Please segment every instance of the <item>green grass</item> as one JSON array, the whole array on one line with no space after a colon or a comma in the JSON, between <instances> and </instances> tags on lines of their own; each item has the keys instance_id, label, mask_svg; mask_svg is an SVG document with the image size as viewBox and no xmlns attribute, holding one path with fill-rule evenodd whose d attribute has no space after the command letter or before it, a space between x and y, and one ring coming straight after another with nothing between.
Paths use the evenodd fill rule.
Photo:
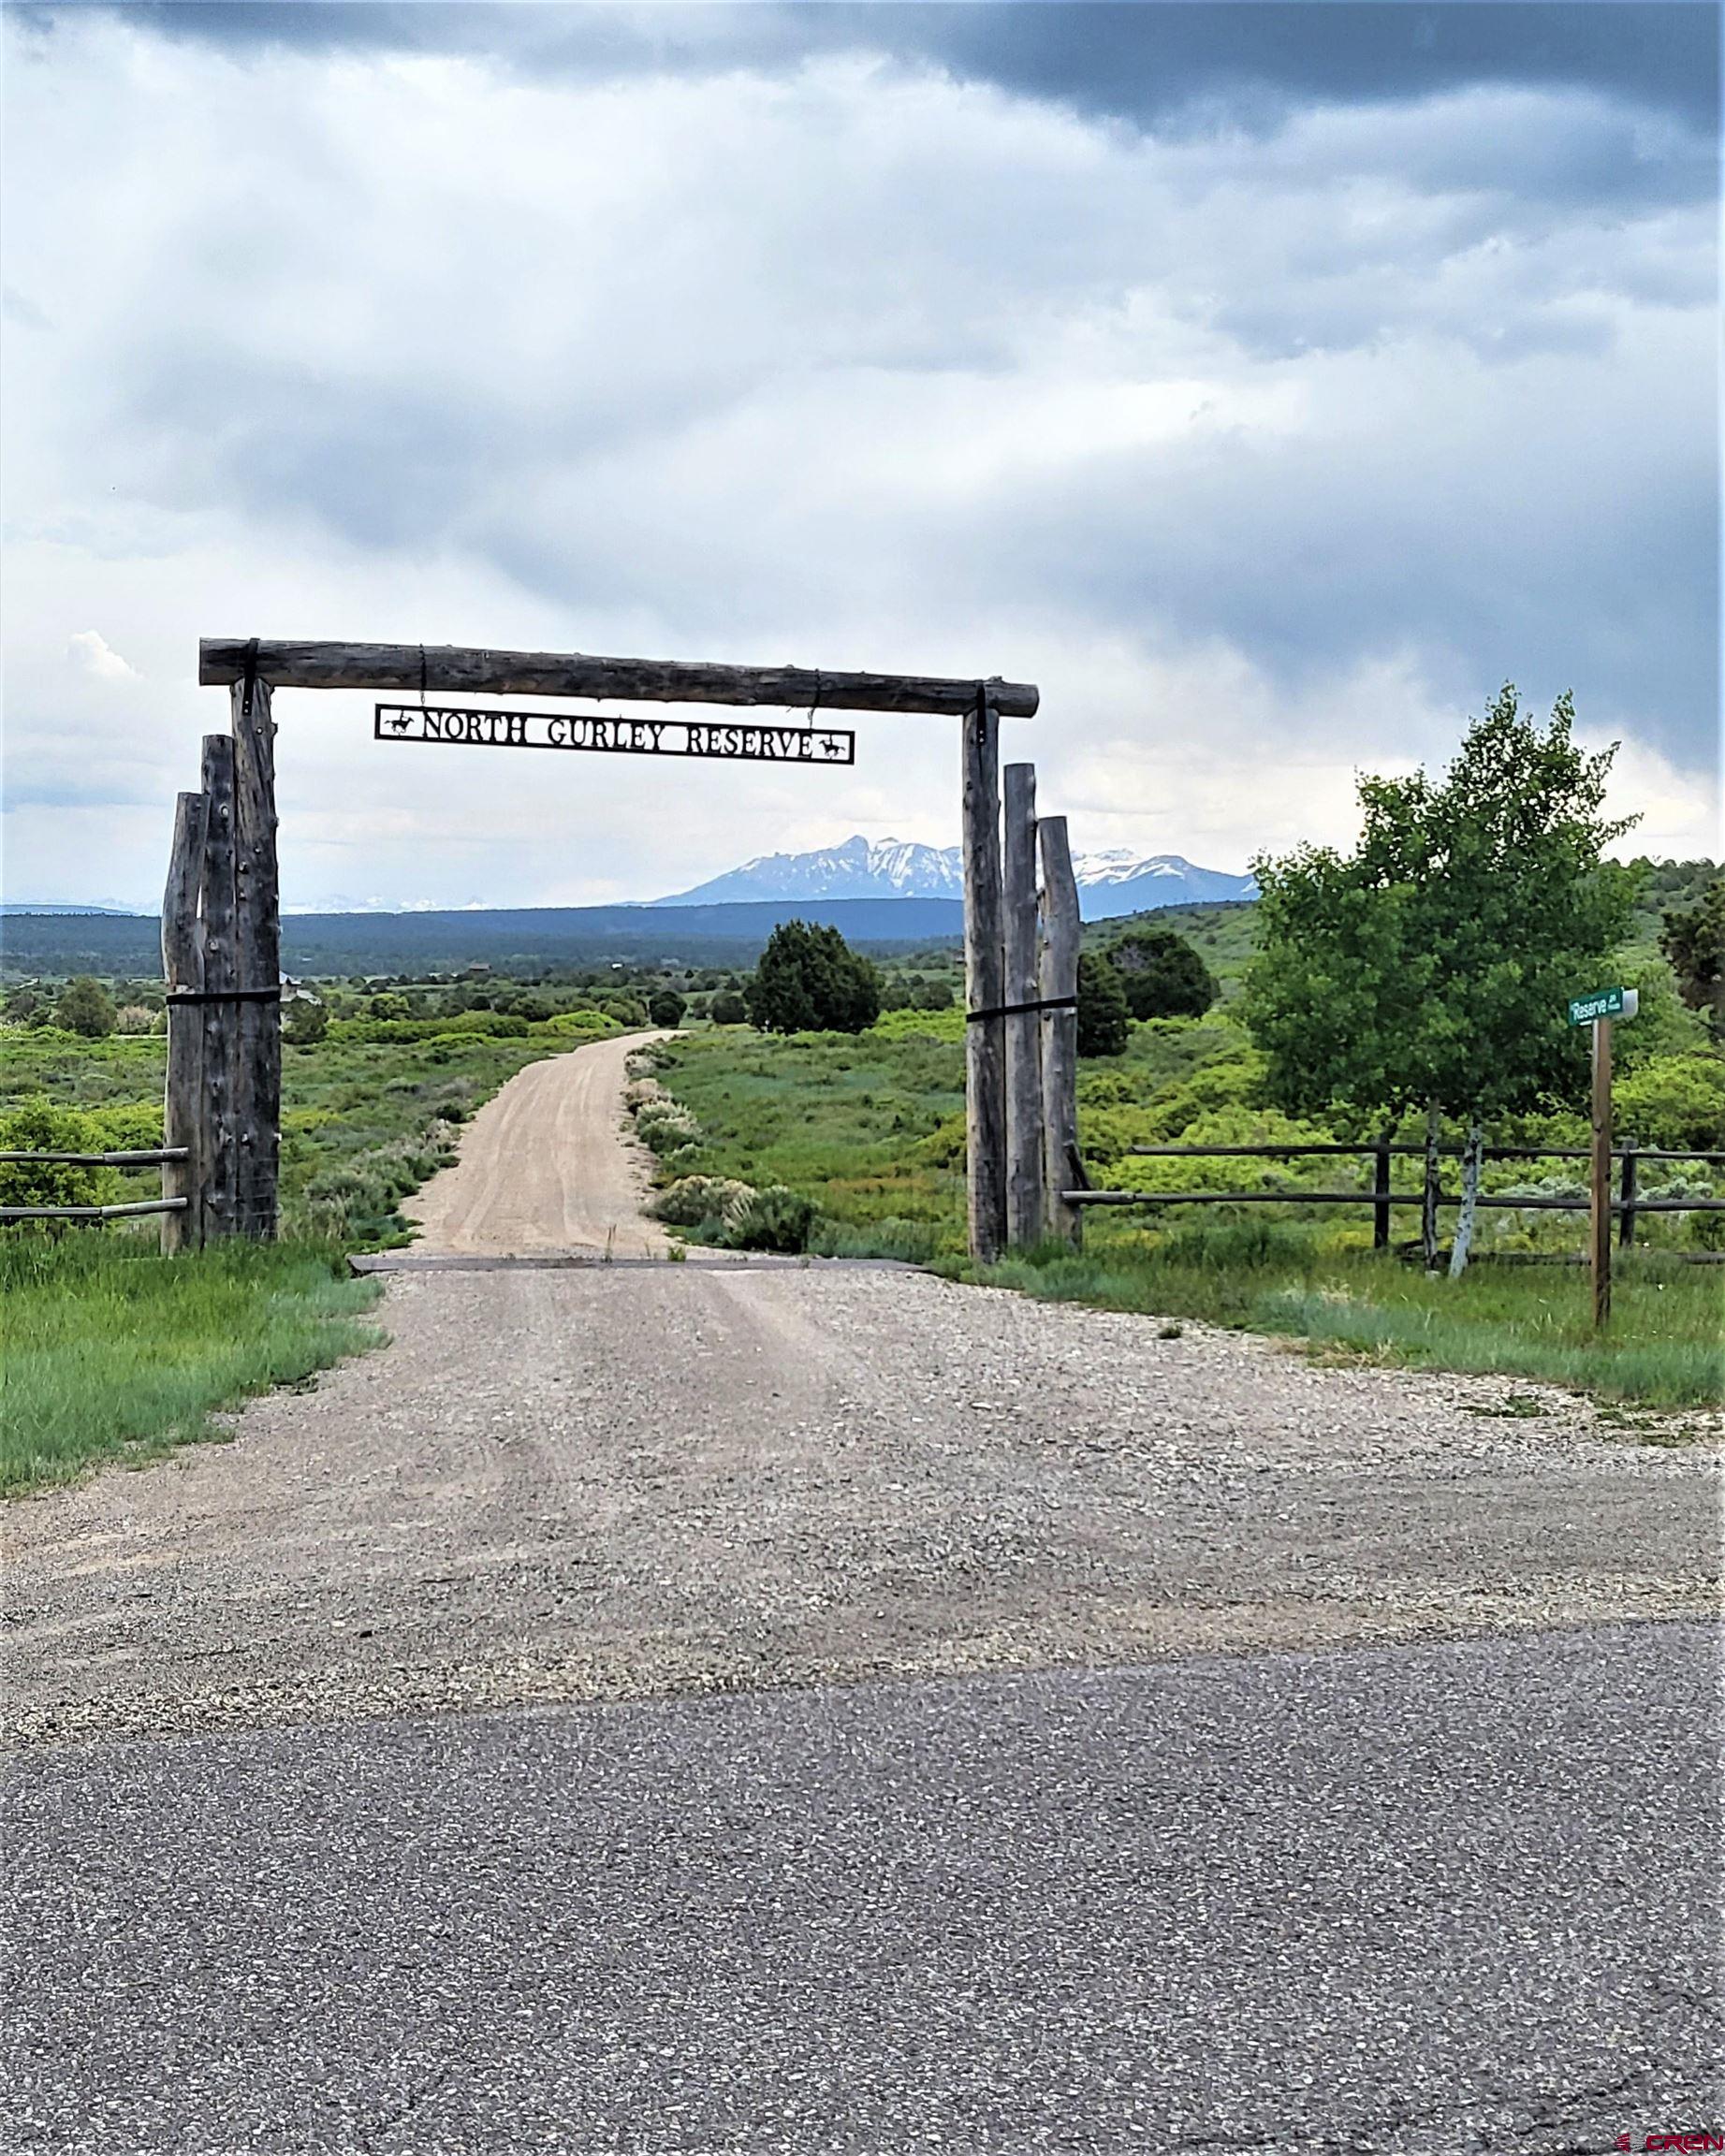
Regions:
<instances>
[{"instance_id":1,"label":"green grass","mask_svg":"<svg viewBox=\"0 0 1725 2156\"><path fill-rule=\"evenodd\" d=\"M211 1422L212 1411L275 1386L296 1383L382 1337L361 1317L379 1293L374 1282L349 1279L340 1252L313 1244L233 1245L170 1260L124 1231L87 1230L52 1238L35 1231L0 1240L0 1291L7 1306L6 1350L0 1402L0 1494L12 1495L71 1479L92 1465L111 1461L142 1462L173 1447L220 1435Z\"/></svg>"},{"instance_id":2,"label":"green grass","mask_svg":"<svg viewBox=\"0 0 1725 2156\"><path fill-rule=\"evenodd\" d=\"M995 1268L986 1278L1032 1294L1301 1338L1318 1353L1548 1382L1661 1412L1716 1404L1725 1390L1720 1274L1648 1251L1622 1266L1610 1333L1593 1337L1586 1274L1577 1266L1479 1262L1459 1282L1431 1278L1400 1258L1372 1256L1368 1216L1300 1220L1296 1202L1287 1207L1170 1218L1090 1214L1083 1257L1051 1252ZM815 1200L823 1217L811 1247L824 1254L897 1256L975 1278L964 1258L961 1044L907 1034L900 1013L890 1027L854 1037L811 1034L781 1041L729 1027L655 1050L662 1082L700 1121L701 1142L661 1165L663 1177L700 1173L785 1184ZM1186 1114L1223 1115L1245 1054L1238 1028L1219 1015L1201 1023L1136 1027L1126 1056L1084 1066L1079 1110L1087 1151L1113 1174L1128 1172L1128 1156L1106 1161L1112 1144L1187 1133ZM1578 1240L1581 1217L1495 1216L1489 1233L1504 1245ZM1317 1182L1333 1188L1339 1165L1322 1162Z\"/></svg>"},{"instance_id":3,"label":"green grass","mask_svg":"<svg viewBox=\"0 0 1725 2156\"><path fill-rule=\"evenodd\" d=\"M1083 1255L1047 1251L980 1273L948 1268L1045 1299L1075 1301L1165 1318L1186 1318L1306 1341L1318 1353L1374 1362L1495 1375L1569 1388L1605 1401L1666 1411L1717 1406L1725 1396L1725 1350L1718 1274L1653 1257L1625 1261L1615 1281L1612 1321L1603 1336L1592 1331L1589 1279L1584 1268L1477 1263L1458 1281L1432 1277L1398 1259L1326 1246L1322 1230L1219 1221L1159 1234L1094 1229Z\"/></svg>"}]
</instances>

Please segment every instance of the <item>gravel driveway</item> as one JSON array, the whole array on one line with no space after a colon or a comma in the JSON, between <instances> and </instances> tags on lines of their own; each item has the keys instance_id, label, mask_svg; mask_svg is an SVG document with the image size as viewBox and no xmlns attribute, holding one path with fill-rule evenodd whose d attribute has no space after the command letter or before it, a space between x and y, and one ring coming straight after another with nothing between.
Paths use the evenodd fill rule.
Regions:
<instances>
[{"instance_id":1,"label":"gravel driveway","mask_svg":"<svg viewBox=\"0 0 1725 2156\"><path fill-rule=\"evenodd\" d=\"M1327 1644L1705 1611L1718 1604L1717 1460L1620 1442L1560 1395L1537 1420L1480 1416L1505 1390L1488 1381L1319 1367L1270 1342L1189 1326L1171 1341L1140 1318L1046 1304L903 1271L828 1266L642 1265L429 1272L394 1276L384 1307L391 1346L243 1411L234 1439L7 1508L7 1717L23 1740L967 1670L1134 1662L1193 1650Z\"/></svg>"},{"instance_id":2,"label":"gravel driveway","mask_svg":"<svg viewBox=\"0 0 1725 2156\"><path fill-rule=\"evenodd\" d=\"M620 1129L628 1041L608 1041L525 1070L474 1121L458 1164L431 1182L418 1203L433 1264L388 1278L388 1348L245 1408L229 1445L194 1448L139 1473L120 1469L5 1508L4 1729L25 1741L904 1675L1129 1663L1200 1650L1312 1646L1710 1611L1718 1602L1718 1455L1626 1444L1560 1393L1528 1421L1493 1417L1509 1387L1490 1381L1317 1366L1271 1341L1189 1325L1174 1339L1142 1318L1037 1303L899 1269L828 1263L653 1263L664 1237L637 1214L641 1158ZM546 1269L545 1254L585 1243L633 1261Z\"/></svg>"}]
</instances>

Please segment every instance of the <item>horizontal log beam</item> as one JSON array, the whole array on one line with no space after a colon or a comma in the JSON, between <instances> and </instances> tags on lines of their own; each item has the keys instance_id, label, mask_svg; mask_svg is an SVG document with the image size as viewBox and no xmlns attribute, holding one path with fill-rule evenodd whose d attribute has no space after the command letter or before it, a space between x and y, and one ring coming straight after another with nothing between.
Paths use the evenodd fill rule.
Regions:
<instances>
[{"instance_id":1,"label":"horizontal log beam","mask_svg":"<svg viewBox=\"0 0 1725 2156\"><path fill-rule=\"evenodd\" d=\"M541 695L964 716L975 710L979 685L986 686L989 704L1003 716L1029 718L1038 709L1037 687L1002 681L838 672L786 666L766 668L461 648L258 640L255 663L256 678L278 689L378 690L492 695ZM204 686L232 684L245 676L249 640L204 638L199 646L199 681Z\"/></svg>"}]
</instances>

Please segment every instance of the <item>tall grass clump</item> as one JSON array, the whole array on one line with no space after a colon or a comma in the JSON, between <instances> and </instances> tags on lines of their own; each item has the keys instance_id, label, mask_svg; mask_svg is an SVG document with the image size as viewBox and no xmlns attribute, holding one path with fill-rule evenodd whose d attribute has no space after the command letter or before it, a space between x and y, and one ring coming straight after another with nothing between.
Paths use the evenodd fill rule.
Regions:
<instances>
[{"instance_id":1,"label":"tall grass clump","mask_svg":"<svg viewBox=\"0 0 1725 2156\"><path fill-rule=\"evenodd\" d=\"M376 1283L349 1279L341 1252L326 1245L232 1243L170 1260L125 1231L92 1229L56 1235L14 1231L0 1238L0 1291L7 1312L7 1349L0 1379L0 1494L11 1495L70 1479L94 1464L151 1458L172 1446L210 1437L213 1411L274 1386L296 1383L382 1337L361 1316L379 1293Z\"/></svg>"}]
</instances>

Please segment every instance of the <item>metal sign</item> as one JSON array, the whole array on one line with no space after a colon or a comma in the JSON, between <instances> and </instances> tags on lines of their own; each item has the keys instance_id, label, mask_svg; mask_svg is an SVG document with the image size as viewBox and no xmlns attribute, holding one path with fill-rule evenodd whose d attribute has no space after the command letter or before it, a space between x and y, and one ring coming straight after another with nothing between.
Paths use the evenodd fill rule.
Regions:
<instances>
[{"instance_id":1,"label":"metal sign","mask_svg":"<svg viewBox=\"0 0 1725 2156\"><path fill-rule=\"evenodd\" d=\"M1585 997L1569 998L1568 1007L1569 1024L1577 1027L1589 1024L1599 1019L1616 1016L1632 1017L1636 1014L1639 998L1637 990L1613 987Z\"/></svg>"},{"instance_id":2,"label":"metal sign","mask_svg":"<svg viewBox=\"0 0 1725 2156\"><path fill-rule=\"evenodd\" d=\"M374 739L531 748L618 754L842 765L855 764L855 731L808 725L726 721L666 721L537 711L520 711L377 704L374 714Z\"/></svg>"}]
</instances>

